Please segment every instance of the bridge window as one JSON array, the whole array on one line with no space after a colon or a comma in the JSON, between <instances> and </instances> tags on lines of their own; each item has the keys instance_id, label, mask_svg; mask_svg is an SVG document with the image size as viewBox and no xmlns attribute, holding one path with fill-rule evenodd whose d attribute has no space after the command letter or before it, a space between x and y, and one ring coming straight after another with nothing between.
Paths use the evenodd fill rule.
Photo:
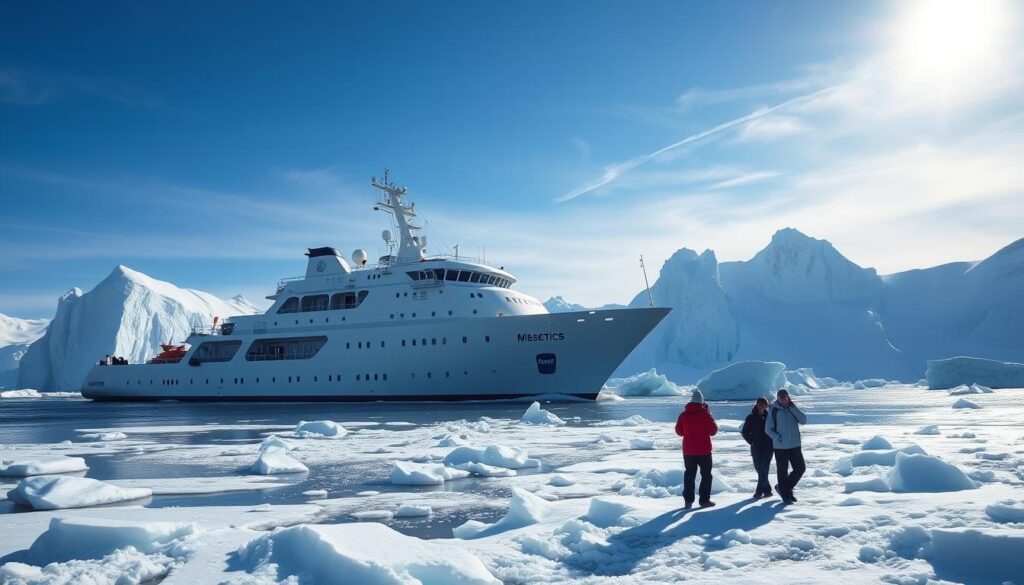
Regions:
<instances>
[{"instance_id":1,"label":"bridge window","mask_svg":"<svg viewBox=\"0 0 1024 585\"><path fill-rule=\"evenodd\" d=\"M459 272L458 270L453 270L449 269L446 273L445 280L450 281L457 281Z\"/></svg>"},{"instance_id":2,"label":"bridge window","mask_svg":"<svg viewBox=\"0 0 1024 585\"><path fill-rule=\"evenodd\" d=\"M470 280L470 282L474 283L478 283L483 275L477 272L472 272Z\"/></svg>"},{"instance_id":3,"label":"bridge window","mask_svg":"<svg viewBox=\"0 0 1024 585\"><path fill-rule=\"evenodd\" d=\"M299 310L299 302L300 302L298 297L290 297L284 302L278 310L278 314L298 312Z\"/></svg>"},{"instance_id":4,"label":"bridge window","mask_svg":"<svg viewBox=\"0 0 1024 585\"><path fill-rule=\"evenodd\" d=\"M327 294L320 294L316 295L303 296L302 300L301 307L302 312L322 311L328 309L329 298Z\"/></svg>"},{"instance_id":5,"label":"bridge window","mask_svg":"<svg viewBox=\"0 0 1024 585\"><path fill-rule=\"evenodd\" d=\"M358 293L354 292L337 293L331 296L330 309L333 310L357 308L368 295L368 291L359 291Z\"/></svg>"},{"instance_id":6,"label":"bridge window","mask_svg":"<svg viewBox=\"0 0 1024 585\"><path fill-rule=\"evenodd\" d=\"M469 282L471 277L473 273L470 271L462 271L459 273L458 280L460 282Z\"/></svg>"}]
</instances>

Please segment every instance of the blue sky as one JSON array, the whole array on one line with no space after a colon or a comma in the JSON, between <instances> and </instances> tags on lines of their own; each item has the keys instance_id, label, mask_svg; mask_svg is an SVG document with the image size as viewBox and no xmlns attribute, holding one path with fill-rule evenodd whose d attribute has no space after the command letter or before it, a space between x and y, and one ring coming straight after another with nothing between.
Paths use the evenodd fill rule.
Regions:
<instances>
[{"instance_id":1,"label":"blue sky","mask_svg":"<svg viewBox=\"0 0 1024 585\"><path fill-rule=\"evenodd\" d=\"M643 286L636 259L642 251L654 270L679 247L715 249L720 260L748 259L785 225L831 241L852 260L885 273L986 256L1024 234L1024 104L1021 17L1014 3L995 0L966 3L936 2L534 2L170 3L3 3L0 17L0 312L23 317L50 317L60 294L74 285L89 289L120 263L181 286L261 298L280 277L302 273L306 246L378 249L385 217L373 213L369 178L389 166L395 179L409 187L427 221L433 251L456 244L518 274L521 289L542 299L557 293L580 303L626 302Z\"/></svg>"}]
</instances>

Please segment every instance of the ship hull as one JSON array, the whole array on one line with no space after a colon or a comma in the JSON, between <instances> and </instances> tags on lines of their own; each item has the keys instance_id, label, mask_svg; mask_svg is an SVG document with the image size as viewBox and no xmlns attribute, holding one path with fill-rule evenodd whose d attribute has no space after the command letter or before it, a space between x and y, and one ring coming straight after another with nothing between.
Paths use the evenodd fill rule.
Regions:
<instances>
[{"instance_id":1,"label":"ship hull","mask_svg":"<svg viewBox=\"0 0 1024 585\"><path fill-rule=\"evenodd\" d=\"M440 319L302 329L301 336L324 336L328 339L312 358L248 361L245 350L255 340L289 333L236 334L196 339L241 340L241 349L228 361L218 362L126 365L93 367L82 386L82 396L96 400L133 401L362 401L395 400L414 401L504 399L554 393L593 399L614 370L639 343L668 313L670 309L646 308L512 316L489 318Z\"/></svg>"}]
</instances>

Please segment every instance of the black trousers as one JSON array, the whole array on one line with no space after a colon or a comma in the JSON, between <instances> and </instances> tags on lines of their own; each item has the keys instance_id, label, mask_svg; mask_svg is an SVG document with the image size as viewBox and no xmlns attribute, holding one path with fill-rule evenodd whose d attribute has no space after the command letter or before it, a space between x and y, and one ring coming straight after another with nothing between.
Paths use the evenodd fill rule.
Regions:
<instances>
[{"instance_id":1,"label":"black trousers","mask_svg":"<svg viewBox=\"0 0 1024 585\"><path fill-rule=\"evenodd\" d=\"M702 503L709 501L711 492L712 482L712 456L710 455L684 455L684 464L683 495L685 502L690 503L694 502L694 492L696 475L698 470L700 470L701 478L699 489L699 501Z\"/></svg>"},{"instance_id":2,"label":"black trousers","mask_svg":"<svg viewBox=\"0 0 1024 585\"><path fill-rule=\"evenodd\" d=\"M779 488L783 493L779 495L791 495L793 490L805 471L806 467L800 446L799 447L788 449L778 449L774 450L776 463L778 484ZM792 466L792 472L789 472L789 466Z\"/></svg>"},{"instance_id":3,"label":"black trousers","mask_svg":"<svg viewBox=\"0 0 1024 585\"><path fill-rule=\"evenodd\" d=\"M769 471L774 452L773 448L767 447L763 447L751 446L751 454L754 467L758 477L756 491L760 493L767 493L771 491L771 487L769 479Z\"/></svg>"}]
</instances>

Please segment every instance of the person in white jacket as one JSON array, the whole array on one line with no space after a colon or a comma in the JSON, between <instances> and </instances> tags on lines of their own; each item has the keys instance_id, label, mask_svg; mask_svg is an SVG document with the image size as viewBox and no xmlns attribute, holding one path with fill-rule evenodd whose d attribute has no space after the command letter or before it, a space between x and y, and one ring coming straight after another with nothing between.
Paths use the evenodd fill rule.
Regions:
<instances>
[{"instance_id":1,"label":"person in white jacket","mask_svg":"<svg viewBox=\"0 0 1024 585\"><path fill-rule=\"evenodd\" d=\"M777 472L776 490L785 503L790 504L797 501L793 491L806 469L801 447L800 425L807 422L806 416L791 399L787 390L781 388L777 393L777 400L771 404L765 424L765 432L773 441ZM788 470L792 465L792 472Z\"/></svg>"}]
</instances>

